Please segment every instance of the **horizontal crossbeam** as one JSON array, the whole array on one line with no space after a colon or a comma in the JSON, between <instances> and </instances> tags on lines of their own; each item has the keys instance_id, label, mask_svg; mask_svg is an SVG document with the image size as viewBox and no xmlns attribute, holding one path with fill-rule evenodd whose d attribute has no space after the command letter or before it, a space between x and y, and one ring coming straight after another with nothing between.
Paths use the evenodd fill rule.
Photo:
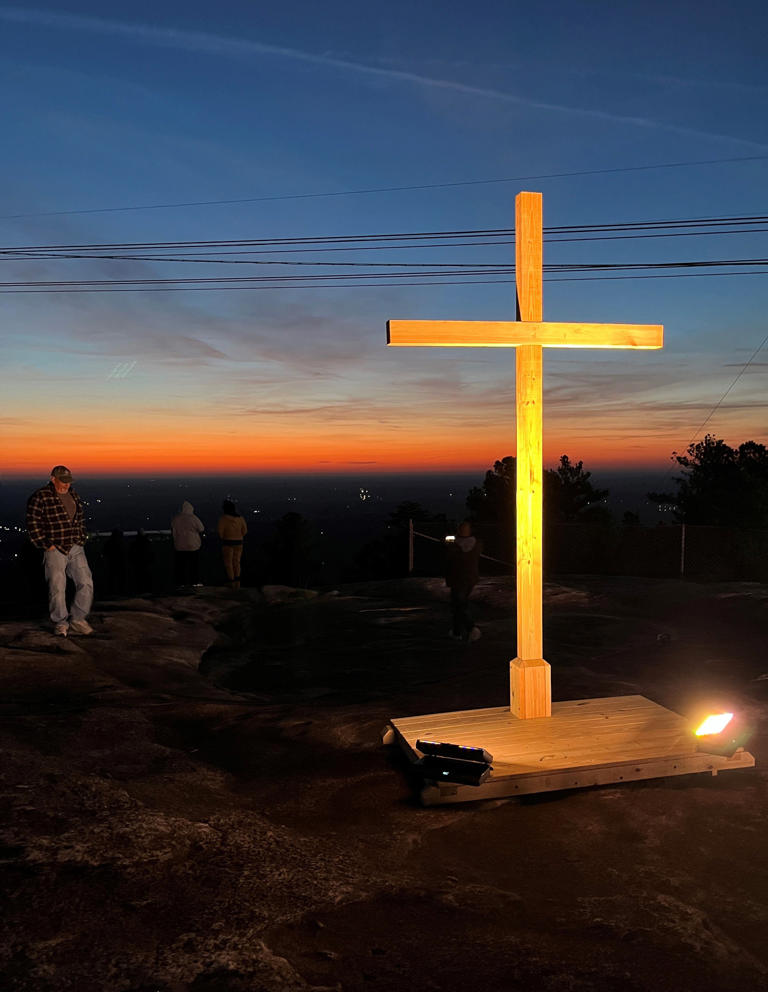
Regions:
<instances>
[{"instance_id":1,"label":"horizontal crossbeam","mask_svg":"<svg viewBox=\"0 0 768 992\"><path fill-rule=\"evenodd\" d=\"M660 349L663 345L663 325L535 322L531 321L483 321L389 320L387 324L387 343L394 346L473 347L515 347L529 345L563 348L645 349Z\"/></svg>"}]
</instances>

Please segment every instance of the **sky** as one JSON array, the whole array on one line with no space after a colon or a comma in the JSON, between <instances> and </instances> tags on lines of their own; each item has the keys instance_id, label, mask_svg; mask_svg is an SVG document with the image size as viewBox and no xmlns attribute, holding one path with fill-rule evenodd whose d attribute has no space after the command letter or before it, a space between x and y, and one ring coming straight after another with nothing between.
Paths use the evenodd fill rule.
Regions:
<instances>
[{"instance_id":1,"label":"sky","mask_svg":"<svg viewBox=\"0 0 768 992\"><path fill-rule=\"evenodd\" d=\"M764 51L768 14L763 2L555 2L397 0L381 5L342 1L235 2L61 2L38 8L0 2L0 69L3 151L0 161L0 287L2 367L0 477L45 476L60 462L82 475L484 470L515 450L514 350L387 348L387 319L514 320L514 276L492 268L514 263L514 245L428 239L370 251L338 242L334 251L235 254L175 262L181 248L133 250L134 258L43 258L50 246L337 238L513 229L515 196L521 189L543 193L546 266L768 259L766 224L716 235L554 242L547 228L768 215L768 64ZM555 351L544 353L544 461L551 467L563 453L588 468L667 469L672 455L709 431L731 444L768 440L768 264L666 272L666 278L544 276L544 320L664 324L663 351ZM100 292L42 292L40 283L133 280ZM156 284L147 279L271 278L273 282ZM336 273L334 285L312 278Z\"/></svg>"}]
</instances>

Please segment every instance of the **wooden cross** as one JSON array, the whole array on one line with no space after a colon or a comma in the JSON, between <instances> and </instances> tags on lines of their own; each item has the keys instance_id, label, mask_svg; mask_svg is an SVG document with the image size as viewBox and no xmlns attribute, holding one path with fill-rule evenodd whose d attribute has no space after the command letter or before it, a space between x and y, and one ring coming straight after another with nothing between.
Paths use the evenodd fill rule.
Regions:
<instances>
[{"instance_id":1,"label":"wooden cross","mask_svg":"<svg viewBox=\"0 0 768 992\"><path fill-rule=\"evenodd\" d=\"M521 191L516 198L516 263L517 321L464 321L390 320L387 324L389 346L478 347L516 347L516 419L517 423L516 508L517 657L510 662L510 709L517 718L551 717L551 684L550 667L543 657L542 614L543 585L542 580L542 355L543 347L659 349L663 344L663 325L556 323L542 321L542 194Z\"/></svg>"}]
</instances>

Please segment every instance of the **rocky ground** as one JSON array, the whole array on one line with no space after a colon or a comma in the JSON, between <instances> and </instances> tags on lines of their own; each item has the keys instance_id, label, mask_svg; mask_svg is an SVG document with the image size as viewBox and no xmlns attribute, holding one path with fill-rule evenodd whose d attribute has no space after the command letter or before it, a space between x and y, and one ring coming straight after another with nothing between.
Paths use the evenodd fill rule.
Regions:
<instances>
[{"instance_id":1,"label":"rocky ground","mask_svg":"<svg viewBox=\"0 0 768 992\"><path fill-rule=\"evenodd\" d=\"M545 653L553 668L554 699L640 693L681 712L706 695L728 698L753 721L756 769L428 809L418 806L416 785L398 751L380 746L380 732L389 717L505 704L508 697L508 662L514 651L514 599L506 579L484 580L476 595L484 637L470 646L449 640L444 587L439 580L422 579L345 588L334 595L313 596L279 589L231 594L206 588L198 596L96 603L93 636L60 640L32 621L0 623L0 788L2 799L0 986L10 992L236 992L320 990L656 990L753 992L768 987L768 732L768 585L704 585L653 580L571 577L546 589Z\"/></svg>"}]
</instances>

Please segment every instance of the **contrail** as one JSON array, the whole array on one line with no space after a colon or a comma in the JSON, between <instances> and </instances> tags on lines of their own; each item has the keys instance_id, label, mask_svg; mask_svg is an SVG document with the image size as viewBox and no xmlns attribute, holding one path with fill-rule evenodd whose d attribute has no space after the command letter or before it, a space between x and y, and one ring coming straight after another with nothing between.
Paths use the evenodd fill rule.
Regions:
<instances>
[{"instance_id":1,"label":"contrail","mask_svg":"<svg viewBox=\"0 0 768 992\"><path fill-rule=\"evenodd\" d=\"M256 41L220 36L209 33L166 28L42 10L3 6L0 10L0 20L12 23L114 36L129 41L135 41L166 48L203 53L215 56L262 56L286 59L419 86L455 92L543 111L572 115L711 140L726 141L765 151L768 145L747 139L670 124L643 117L617 114L601 110L542 101L491 88L473 86L459 82L425 76L407 71L378 67L354 61L292 48L265 44Z\"/></svg>"}]
</instances>

